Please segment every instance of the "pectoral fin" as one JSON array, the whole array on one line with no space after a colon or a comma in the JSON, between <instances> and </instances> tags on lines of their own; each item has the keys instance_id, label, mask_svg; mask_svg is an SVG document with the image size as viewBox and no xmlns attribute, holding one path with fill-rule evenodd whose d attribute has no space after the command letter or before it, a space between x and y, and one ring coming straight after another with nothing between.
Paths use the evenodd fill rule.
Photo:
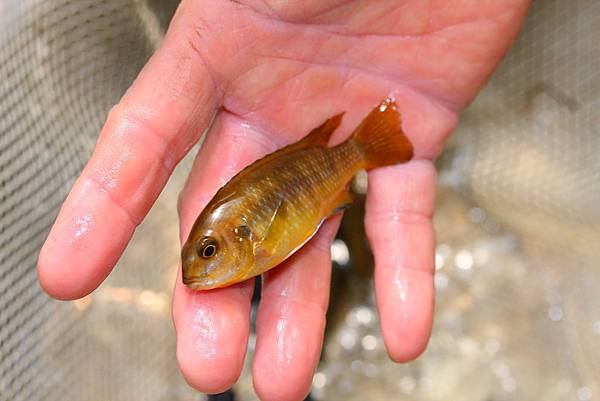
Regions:
<instances>
[{"instance_id":1,"label":"pectoral fin","mask_svg":"<svg viewBox=\"0 0 600 401\"><path fill-rule=\"evenodd\" d=\"M287 234L286 230L289 224L285 201L281 200L278 205L269 223L264 231L260 236L260 241L257 242L254 252L257 258L269 257L275 254L281 241ZM348 207L355 199L348 190L345 189L329 203L328 211L331 215L340 211ZM322 219L319 223L312 231L307 233L305 237L298 246L286 255L286 258L293 254L314 236L325 219ZM327 216L327 212L324 214Z\"/></svg>"},{"instance_id":2,"label":"pectoral fin","mask_svg":"<svg viewBox=\"0 0 600 401\"><path fill-rule=\"evenodd\" d=\"M257 246L255 250L255 255L258 257L267 257L273 255L280 241L285 234L286 226L286 208L283 199L280 199L278 205L273 214L269 223L263 233L261 233L260 239L257 243Z\"/></svg>"}]
</instances>

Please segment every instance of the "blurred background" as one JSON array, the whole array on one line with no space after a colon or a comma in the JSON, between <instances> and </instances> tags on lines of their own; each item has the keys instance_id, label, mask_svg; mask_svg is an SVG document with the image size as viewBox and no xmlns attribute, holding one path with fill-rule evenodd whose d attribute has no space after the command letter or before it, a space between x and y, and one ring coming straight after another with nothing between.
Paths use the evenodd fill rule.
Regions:
<instances>
[{"instance_id":1,"label":"blurred background","mask_svg":"<svg viewBox=\"0 0 600 401\"><path fill-rule=\"evenodd\" d=\"M600 3L596 0L535 0L524 30L492 80L468 110L438 163L440 178L435 223L437 232L436 265L437 307L434 332L427 352L415 362L398 366L387 359L372 298L371 258L361 231L361 203L350 209L332 249L335 261L333 291L323 358L313 380L312 398L319 400L454 400L477 401L530 400L600 400L600 126ZM176 367L175 338L170 316L170 296L179 259L176 198L190 167L190 158L184 160L135 236L115 272L92 296L69 304L50 300L38 287L35 268L37 253L70 186L90 154L108 109L116 103L162 38L177 2L152 0L0 0L0 401L33 400L119 401L123 400L172 401L205 399L187 387ZM234 390L237 400L255 400L248 366ZM359 176L352 187L359 195L365 192L367 178Z\"/></svg>"}]
</instances>

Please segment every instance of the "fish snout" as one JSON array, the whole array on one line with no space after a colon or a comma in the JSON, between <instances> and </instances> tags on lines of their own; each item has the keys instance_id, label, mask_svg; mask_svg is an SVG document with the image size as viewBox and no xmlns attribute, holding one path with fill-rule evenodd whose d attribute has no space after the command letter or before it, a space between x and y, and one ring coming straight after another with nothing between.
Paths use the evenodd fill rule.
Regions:
<instances>
[{"instance_id":1,"label":"fish snout","mask_svg":"<svg viewBox=\"0 0 600 401\"><path fill-rule=\"evenodd\" d=\"M191 288L200 286L202 283L208 279L208 275L203 272L198 274L194 273L192 269L187 269L184 267L182 271L182 280L185 285Z\"/></svg>"},{"instance_id":2,"label":"fish snout","mask_svg":"<svg viewBox=\"0 0 600 401\"><path fill-rule=\"evenodd\" d=\"M189 245L190 244L185 244L183 248L181 253L182 267L182 276L184 283L186 283L193 279L194 271L194 267L197 262L197 256L195 252L194 247Z\"/></svg>"}]
</instances>

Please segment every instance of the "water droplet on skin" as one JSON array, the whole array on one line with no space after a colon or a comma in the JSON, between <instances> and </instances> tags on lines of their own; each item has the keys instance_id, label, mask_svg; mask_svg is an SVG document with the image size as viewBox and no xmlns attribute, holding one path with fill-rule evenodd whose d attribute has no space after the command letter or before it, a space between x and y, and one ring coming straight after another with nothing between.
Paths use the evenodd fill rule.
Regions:
<instances>
[{"instance_id":1,"label":"water droplet on skin","mask_svg":"<svg viewBox=\"0 0 600 401\"><path fill-rule=\"evenodd\" d=\"M79 238L82 235L88 232L90 223L92 222L92 218L88 215L84 215L84 216L76 218L75 223L77 227L77 231L75 233L75 238Z\"/></svg>"},{"instance_id":2,"label":"water droplet on skin","mask_svg":"<svg viewBox=\"0 0 600 401\"><path fill-rule=\"evenodd\" d=\"M404 305L404 307L406 307L407 293L408 289L407 288L406 278L400 277L396 277L393 281L396 287L396 291L399 296L400 300ZM407 316L406 310L403 314L403 316Z\"/></svg>"},{"instance_id":3,"label":"water droplet on skin","mask_svg":"<svg viewBox=\"0 0 600 401\"><path fill-rule=\"evenodd\" d=\"M386 111L388 106L386 105L388 104L381 104L379 108L380 113L381 112L385 112Z\"/></svg>"},{"instance_id":4,"label":"water droplet on skin","mask_svg":"<svg viewBox=\"0 0 600 401\"><path fill-rule=\"evenodd\" d=\"M209 310L203 309L198 309L194 316L192 324L192 329L194 333L194 343L201 354L208 357L211 357L217 354L216 345L217 333L215 329L215 325L213 321L212 314Z\"/></svg>"},{"instance_id":5,"label":"water droplet on skin","mask_svg":"<svg viewBox=\"0 0 600 401\"><path fill-rule=\"evenodd\" d=\"M288 366L293 362L293 354L292 352L294 344L298 342L299 333L297 328L286 319L280 319L277 323L276 346L277 354L277 365L281 367Z\"/></svg>"}]
</instances>

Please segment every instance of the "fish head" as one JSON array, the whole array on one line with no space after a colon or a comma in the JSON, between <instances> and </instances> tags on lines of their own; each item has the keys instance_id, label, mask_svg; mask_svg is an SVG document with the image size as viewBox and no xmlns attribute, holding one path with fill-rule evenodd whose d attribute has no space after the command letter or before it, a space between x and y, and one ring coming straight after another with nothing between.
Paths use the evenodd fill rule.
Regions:
<instances>
[{"instance_id":1,"label":"fish head","mask_svg":"<svg viewBox=\"0 0 600 401\"><path fill-rule=\"evenodd\" d=\"M194 290L204 290L222 287L242 281L249 277L248 273L253 270L255 260L250 229L242 222L237 219L210 220L210 224L200 224L192 230L190 236L182 248L182 278L185 285Z\"/></svg>"}]
</instances>

